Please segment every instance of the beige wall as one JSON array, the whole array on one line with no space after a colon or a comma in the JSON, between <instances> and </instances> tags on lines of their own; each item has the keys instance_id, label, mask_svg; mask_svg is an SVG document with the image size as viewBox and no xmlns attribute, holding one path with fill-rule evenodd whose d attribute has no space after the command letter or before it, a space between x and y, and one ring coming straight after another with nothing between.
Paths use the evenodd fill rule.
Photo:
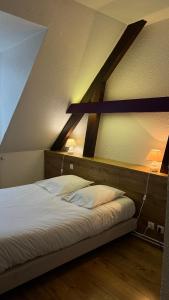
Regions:
<instances>
[{"instance_id":1,"label":"beige wall","mask_svg":"<svg viewBox=\"0 0 169 300\"><path fill-rule=\"evenodd\" d=\"M42 179L44 175L44 151L40 150L36 150L38 151L27 151L23 152L7 153L2 153L0 156L1 157L0 162L0 187L2 188L7 187L27 184Z\"/></svg>"},{"instance_id":2,"label":"beige wall","mask_svg":"<svg viewBox=\"0 0 169 300\"><path fill-rule=\"evenodd\" d=\"M152 97L169 96L169 86L168 82L169 70L169 58L168 60L169 46L169 19L145 27L114 72L108 82L105 95L105 100L131 99L138 98ZM164 151L169 133L169 113L140 113L135 114L110 114L102 115L96 147L95 155L101 157L137 164L148 165L146 157L150 150L154 148ZM83 76L79 76L79 82L83 82ZM76 132L73 134L76 136Z\"/></svg>"},{"instance_id":3,"label":"beige wall","mask_svg":"<svg viewBox=\"0 0 169 300\"><path fill-rule=\"evenodd\" d=\"M108 83L105 98L106 100L121 99L126 99L165 96L169 96L169 86L168 82L169 72L169 61L168 57L169 51L169 23L169 19L161 22L146 26L128 52L111 77ZM107 115L102 117L96 151L96 155L134 163L147 164L146 157L147 153L153 148L160 148L163 152L164 150L169 132L169 113L158 113L152 114L149 113L145 114Z\"/></svg>"}]
</instances>

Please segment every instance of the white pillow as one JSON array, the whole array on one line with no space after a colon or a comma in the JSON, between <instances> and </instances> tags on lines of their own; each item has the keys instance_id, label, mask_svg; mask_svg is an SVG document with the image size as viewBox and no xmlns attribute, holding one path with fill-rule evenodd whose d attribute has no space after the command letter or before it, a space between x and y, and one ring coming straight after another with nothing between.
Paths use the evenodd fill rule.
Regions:
<instances>
[{"instance_id":1,"label":"white pillow","mask_svg":"<svg viewBox=\"0 0 169 300\"><path fill-rule=\"evenodd\" d=\"M126 193L122 191L112 187L104 185L95 185L93 186L87 187L77 191L74 193L70 195L68 195L62 198L62 199L75 204L86 208L90 208L90 209L101 205L111 201L124 195Z\"/></svg>"},{"instance_id":2,"label":"white pillow","mask_svg":"<svg viewBox=\"0 0 169 300\"><path fill-rule=\"evenodd\" d=\"M62 176L54 177L52 178L36 182L37 185L40 186L45 189L49 192L56 195L60 195L74 192L75 191L84 187L88 186L94 182L88 181L80 177L73 175L64 175Z\"/></svg>"}]
</instances>

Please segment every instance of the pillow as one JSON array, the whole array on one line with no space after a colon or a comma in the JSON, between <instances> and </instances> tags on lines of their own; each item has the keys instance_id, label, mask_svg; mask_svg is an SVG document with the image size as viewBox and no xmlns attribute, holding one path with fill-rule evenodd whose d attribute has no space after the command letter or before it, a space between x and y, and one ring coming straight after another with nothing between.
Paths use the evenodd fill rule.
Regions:
<instances>
[{"instance_id":1,"label":"pillow","mask_svg":"<svg viewBox=\"0 0 169 300\"><path fill-rule=\"evenodd\" d=\"M60 195L73 192L84 187L88 186L94 182L88 181L80 177L73 175L62 175L64 176L60 176L36 182L37 185L45 189L49 192L56 195Z\"/></svg>"},{"instance_id":2,"label":"pillow","mask_svg":"<svg viewBox=\"0 0 169 300\"><path fill-rule=\"evenodd\" d=\"M62 199L80 206L91 209L101 205L109 202L124 195L126 193L122 191L112 187L104 185L94 185L92 186L81 189L70 195L68 195L62 198Z\"/></svg>"}]
</instances>

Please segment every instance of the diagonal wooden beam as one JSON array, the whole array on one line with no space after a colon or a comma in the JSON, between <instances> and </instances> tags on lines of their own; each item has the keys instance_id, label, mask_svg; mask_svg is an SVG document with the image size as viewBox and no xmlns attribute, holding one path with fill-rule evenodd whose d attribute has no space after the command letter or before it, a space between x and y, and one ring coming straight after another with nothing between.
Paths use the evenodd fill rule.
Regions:
<instances>
[{"instance_id":1,"label":"diagonal wooden beam","mask_svg":"<svg viewBox=\"0 0 169 300\"><path fill-rule=\"evenodd\" d=\"M146 23L145 19L128 25L126 29L115 47L103 66L95 78L92 83L83 97L81 101L81 103L86 103L91 101L94 91L102 82L106 82L121 60L136 38ZM73 130L81 119L83 115L84 114L74 117L74 115L70 116L70 117L66 124L54 143L51 148L51 150L61 150L65 143L67 139L70 135Z\"/></svg>"},{"instance_id":2,"label":"diagonal wooden beam","mask_svg":"<svg viewBox=\"0 0 169 300\"><path fill-rule=\"evenodd\" d=\"M165 150L163 159L160 172L163 173L168 174L169 168L169 137L168 139Z\"/></svg>"},{"instance_id":3,"label":"diagonal wooden beam","mask_svg":"<svg viewBox=\"0 0 169 300\"><path fill-rule=\"evenodd\" d=\"M146 98L140 99L122 100L106 101L102 103L87 103L71 104L67 110L67 113L71 113L75 114L82 113L86 113L90 114L97 113L113 113L144 112L169 112L169 97L160 97L156 98Z\"/></svg>"},{"instance_id":4,"label":"diagonal wooden beam","mask_svg":"<svg viewBox=\"0 0 169 300\"><path fill-rule=\"evenodd\" d=\"M131 24L127 26L126 30L124 32L113 50L110 55L107 59L103 66L98 73L92 83L83 97L81 102L83 103L90 102L90 95L91 91L93 94L93 89L95 89L96 85L104 81L106 82L109 78L123 57L134 41L146 23L146 21L145 20L141 20L139 21Z\"/></svg>"}]
</instances>

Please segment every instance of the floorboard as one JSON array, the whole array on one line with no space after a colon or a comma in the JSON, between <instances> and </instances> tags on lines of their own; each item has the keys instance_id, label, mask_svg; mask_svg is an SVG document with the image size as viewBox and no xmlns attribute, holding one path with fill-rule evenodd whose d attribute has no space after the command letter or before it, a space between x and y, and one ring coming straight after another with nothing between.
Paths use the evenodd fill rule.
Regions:
<instances>
[{"instance_id":1,"label":"floorboard","mask_svg":"<svg viewBox=\"0 0 169 300\"><path fill-rule=\"evenodd\" d=\"M7 293L0 297L3 300L90 300L160 300L160 295L161 265L162 263L162 250L154 246L131 235L129 235L110 243L59 268Z\"/></svg>"}]
</instances>

